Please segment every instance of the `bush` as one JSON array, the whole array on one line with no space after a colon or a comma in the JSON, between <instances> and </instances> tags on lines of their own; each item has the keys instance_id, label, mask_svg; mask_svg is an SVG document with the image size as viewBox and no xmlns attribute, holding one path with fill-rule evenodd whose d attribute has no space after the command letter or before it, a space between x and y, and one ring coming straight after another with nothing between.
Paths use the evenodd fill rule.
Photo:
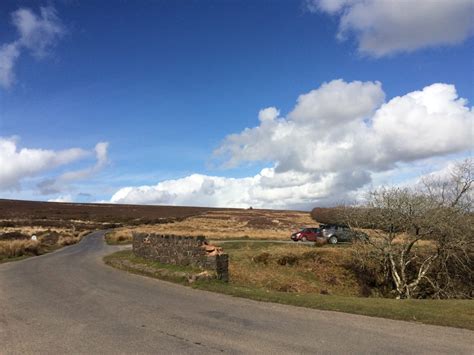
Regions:
<instances>
[{"instance_id":1,"label":"bush","mask_svg":"<svg viewBox=\"0 0 474 355\"><path fill-rule=\"evenodd\" d=\"M345 207L338 206L340 207L328 208L324 208L318 207L314 208L311 212L311 217L316 221L320 223L327 224L344 224L346 221Z\"/></svg>"},{"instance_id":2,"label":"bush","mask_svg":"<svg viewBox=\"0 0 474 355\"><path fill-rule=\"evenodd\" d=\"M316 221L322 224L329 224L346 225L350 227L365 228L371 228L384 229L387 225L378 223L371 218L366 217L377 212L377 210L372 208L357 206L338 206L331 208L323 208L319 207L315 208L311 211L311 217Z\"/></svg>"}]
</instances>

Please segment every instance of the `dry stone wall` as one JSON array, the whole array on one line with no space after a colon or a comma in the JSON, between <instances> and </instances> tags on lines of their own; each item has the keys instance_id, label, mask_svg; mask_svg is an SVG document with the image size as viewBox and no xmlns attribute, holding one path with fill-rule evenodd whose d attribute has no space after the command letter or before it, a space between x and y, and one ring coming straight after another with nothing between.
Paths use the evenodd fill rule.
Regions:
<instances>
[{"instance_id":1,"label":"dry stone wall","mask_svg":"<svg viewBox=\"0 0 474 355\"><path fill-rule=\"evenodd\" d=\"M150 260L154 260L166 264L170 264L186 266L194 266L202 269L215 271L218 280L222 280L227 282L229 278L228 269L228 255L221 252L217 249L210 248L204 236L198 237L137 233L133 233L133 251L135 255Z\"/></svg>"}]
</instances>

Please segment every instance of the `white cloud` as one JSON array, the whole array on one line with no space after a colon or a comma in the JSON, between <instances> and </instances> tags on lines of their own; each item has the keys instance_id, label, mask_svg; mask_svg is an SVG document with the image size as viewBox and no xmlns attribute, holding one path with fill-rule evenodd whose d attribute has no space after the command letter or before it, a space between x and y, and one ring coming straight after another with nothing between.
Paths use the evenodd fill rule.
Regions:
<instances>
[{"instance_id":1,"label":"white cloud","mask_svg":"<svg viewBox=\"0 0 474 355\"><path fill-rule=\"evenodd\" d=\"M109 143L107 142L100 142L94 148L97 161L94 165L88 168L80 170L68 172L60 176L58 179L63 182L68 182L76 180L84 179L99 171L101 169L107 164L108 160L108 156L107 152Z\"/></svg>"},{"instance_id":2,"label":"white cloud","mask_svg":"<svg viewBox=\"0 0 474 355\"><path fill-rule=\"evenodd\" d=\"M382 103L385 97L380 82L365 82L355 81L348 83L340 79L334 80L329 83L324 83L321 87L300 96L294 109L289 115L290 119L307 124L322 128L336 124L342 124L346 122L367 117Z\"/></svg>"},{"instance_id":3,"label":"white cloud","mask_svg":"<svg viewBox=\"0 0 474 355\"><path fill-rule=\"evenodd\" d=\"M18 139L14 137L0 137L0 190L19 190L21 181L26 178L36 177L42 174L54 171L58 167L67 165L88 157L93 153L91 151L79 148L74 148L58 151L42 149L20 148L18 145ZM104 167L107 162L107 151L108 143L103 142L96 144L95 151L97 161L95 165L86 169L65 173L56 179L45 180L37 186L42 190L46 190L49 188L51 192L58 192L57 187L63 187L73 181L89 177Z\"/></svg>"},{"instance_id":4,"label":"white cloud","mask_svg":"<svg viewBox=\"0 0 474 355\"><path fill-rule=\"evenodd\" d=\"M306 5L307 9L311 12L324 11L332 14L336 13L342 9L345 5L348 5L352 2L349 0L306 0Z\"/></svg>"},{"instance_id":5,"label":"white cloud","mask_svg":"<svg viewBox=\"0 0 474 355\"><path fill-rule=\"evenodd\" d=\"M71 182L86 179L100 171L108 162L108 142L99 142L95 147L96 163L92 166L84 169L67 172L56 178L50 179L46 179L37 184L41 194L48 195L58 193L65 189Z\"/></svg>"},{"instance_id":6,"label":"white cloud","mask_svg":"<svg viewBox=\"0 0 474 355\"><path fill-rule=\"evenodd\" d=\"M83 158L89 154L86 150L75 148L59 151L40 149L34 149L24 148L18 149L17 138L10 138L0 137L0 190L13 189L18 189L23 178L35 176L43 172L54 169L59 166L66 165Z\"/></svg>"},{"instance_id":7,"label":"white cloud","mask_svg":"<svg viewBox=\"0 0 474 355\"><path fill-rule=\"evenodd\" d=\"M303 174L292 172L277 174L273 168L266 168L255 176L244 178L232 178L194 174L180 179L163 181L153 186L127 187L119 190L112 196L110 202L115 203L150 204L229 207L284 208L310 208L316 199L334 201L340 196L341 200L347 196L335 195L331 196L327 193L336 189L339 183L336 175L332 174L318 180L309 174Z\"/></svg>"},{"instance_id":8,"label":"white cloud","mask_svg":"<svg viewBox=\"0 0 474 355\"><path fill-rule=\"evenodd\" d=\"M10 44L5 44L0 47L0 85L4 87L10 87L15 80L15 76L13 71L15 63L20 54L19 47L17 43L8 43Z\"/></svg>"},{"instance_id":9,"label":"white cloud","mask_svg":"<svg viewBox=\"0 0 474 355\"><path fill-rule=\"evenodd\" d=\"M258 114L259 119L261 122L266 121L272 121L278 117L280 113L280 111L274 107L269 107L259 111L259 116Z\"/></svg>"},{"instance_id":10,"label":"white cloud","mask_svg":"<svg viewBox=\"0 0 474 355\"><path fill-rule=\"evenodd\" d=\"M356 38L360 52L378 57L397 52L412 51L422 48L443 45L454 45L462 42L474 33L474 23L472 19L474 4L473 0L418 0L414 1L404 0L397 1L391 0L306 0L307 9L311 12L323 12L339 17L339 26L338 39L344 39L351 35Z\"/></svg>"},{"instance_id":11,"label":"white cloud","mask_svg":"<svg viewBox=\"0 0 474 355\"><path fill-rule=\"evenodd\" d=\"M15 81L14 68L16 62L23 50L28 50L34 57L41 58L47 56L58 41L64 35L65 30L53 7L40 7L40 14L36 15L31 9L21 8L11 14L12 20L12 24L16 27L19 37L14 41L10 43L6 43L0 46L0 85L6 88L10 87Z\"/></svg>"},{"instance_id":12,"label":"white cloud","mask_svg":"<svg viewBox=\"0 0 474 355\"><path fill-rule=\"evenodd\" d=\"M458 97L455 86L446 84L434 84L419 91L412 92L400 97L396 97L383 104L384 93L379 82L355 82L347 83L341 80L335 80L324 84L319 88L299 97L296 106L286 117L270 123L264 121L258 126L227 137L215 153L225 157L228 165L235 166L246 161L266 161L275 162L277 172L292 171L319 173L338 172L357 169L378 171L392 168L397 162L408 162L420 159L467 150L472 147L473 131L473 111L467 105L467 100Z\"/></svg>"},{"instance_id":13,"label":"white cloud","mask_svg":"<svg viewBox=\"0 0 474 355\"><path fill-rule=\"evenodd\" d=\"M56 197L58 198L52 199L48 199L48 202L74 202L73 199L72 195L68 194L67 195L63 195Z\"/></svg>"},{"instance_id":14,"label":"white cloud","mask_svg":"<svg viewBox=\"0 0 474 355\"><path fill-rule=\"evenodd\" d=\"M434 84L419 91L412 92L404 96L395 98L380 108L373 117L373 128L374 144L380 148L377 153L377 161L382 162L409 161L466 150L473 147L473 110L467 106L467 100L458 97L456 90L453 85L439 84Z\"/></svg>"},{"instance_id":15,"label":"white cloud","mask_svg":"<svg viewBox=\"0 0 474 355\"><path fill-rule=\"evenodd\" d=\"M384 99L384 95L379 82L365 82L355 81L348 84L342 80L334 80L329 83L325 83L318 89L300 96L293 111L289 113L288 118L267 122L262 122L260 126L245 130L241 133L228 136L222 146L215 153L227 157L226 167L234 167L244 161L265 161L278 163L277 170L282 171L291 170L305 170L304 166L315 164L315 147L319 147L320 151L327 150L326 155L332 155L339 150L343 156L344 151L336 149L351 144L351 139L340 140L356 130L365 129L363 120L371 115ZM337 126L337 130L332 129Z\"/></svg>"},{"instance_id":16,"label":"white cloud","mask_svg":"<svg viewBox=\"0 0 474 355\"><path fill-rule=\"evenodd\" d=\"M293 110L285 117L280 117L276 108L262 110L259 114L259 125L228 136L216 151L217 155L224 158L226 166L236 166L246 162L270 162L274 167L263 169L258 175L237 179L195 174L181 179L164 181L152 186L130 187L120 189L110 201L120 203L136 203L246 207L308 208L317 203L332 203L355 198L361 189L371 183L373 174L377 175L387 171L395 171L402 165L406 174L410 165L434 157L443 157L453 153L463 153L472 149L474 134L473 129L474 115L466 100L458 97L455 86L446 84L434 84L383 103L385 95L379 82L345 82L341 80L335 80L299 97Z\"/></svg>"},{"instance_id":17,"label":"white cloud","mask_svg":"<svg viewBox=\"0 0 474 355\"><path fill-rule=\"evenodd\" d=\"M40 7L40 15L38 16L29 9L22 8L16 11L12 15L12 22L16 27L20 35L20 39L18 41L20 45L30 50L35 56L40 57L47 55L50 49L55 46L58 40L63 36L65 31L63 26L56 13L55 9L51 7Z\"/></svg>"}]
</instances>

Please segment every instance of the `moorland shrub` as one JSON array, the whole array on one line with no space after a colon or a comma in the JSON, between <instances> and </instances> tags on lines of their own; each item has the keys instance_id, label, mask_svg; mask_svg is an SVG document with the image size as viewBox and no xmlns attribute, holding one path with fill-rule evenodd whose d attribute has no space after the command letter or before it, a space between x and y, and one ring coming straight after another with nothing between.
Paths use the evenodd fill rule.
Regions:
<instances>
[{"instance_id":1,"label":"moorland shrub","mask_svg":"<svg viewBox=\"0 0 474 355\"><path fill-rule=\"evenodd\" d=\"M13 240L26 240L31 238L26 234L19 232L13 231L15 232L11 232L1 233L0 236L0 241Z\"/></svg>"},{"instance_id":2,"label":"moorland shrub","mask_svg":"<svg viewBox=\"0 0 474 355\"><path fill-rule=\"evenodd\" d=\"M279 256L276 260L277 264L283 266L293 266L298 264L299 258L297 255L290 253Z\"/></svg>"}]
</instances>

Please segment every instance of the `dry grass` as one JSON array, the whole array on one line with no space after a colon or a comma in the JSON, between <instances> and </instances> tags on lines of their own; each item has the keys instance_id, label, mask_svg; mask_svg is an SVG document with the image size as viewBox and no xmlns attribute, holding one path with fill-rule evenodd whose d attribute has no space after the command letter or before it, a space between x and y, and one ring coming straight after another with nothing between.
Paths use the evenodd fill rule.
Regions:
<instances>
[{"instance_id":1,"label":"dry grass","mask_svg":"<svg viewBox=\"0 0 474 355\"><path fill-rule=\"evenodd\" d=\"M108 232L105 237L107 243L112 245L123 244L128 244L132 242L132 236L131 232L123 232L111 231L113 232Z\"/></svg>"},{"instance_id":2,"label":"dry grass","mask_svg":"<svg viewBox=\"0 0 474 355\"><path fill-rule=\"evenodd\" d=\"M144 225L133 227L128 227L118 228L109 234L111 239L130 238L132 232L186 235L193 236L203 235L210 239L216 240L221 239L274 239L287 240L291 234L301 227L307 226L318 225L311 218L308 212L280 211L256 210L231 210L227 211L209 211L201 215L189 217L183 221L172 223L153 225Z\"/></svg>"},{"instance_id":3,"label":"dry grass","mask_svg":"<svg viewBox=\"0 0 474 355\"><path fill-rule=\"evenodd\" d=\"M74 232L69 228L65 228L57 227L46 228L41 226L22 226L20 227L1 227L0 229L0 233L18 232L32 236L33 235L38 235L43 234L47 232L56 232L62 234L69 234Z\"/></svg>"},{"instance_id":4,"label":"dry grass","mask_svg":"<svg viewBox=\"0 0 474 355\"><path fill-rule=\"evenodd\" d=\"M0 260L4 262L16 258L29 256L40 255L57 249L61 247L78 243L84 236L90 233L89 231L82 231L80 232L62 228L58 230L57 228L49 229L30 227L20 227L14 228L0 228ZM8 240L1 240L1 235L4 233L10 233L16 231L19 235L16 239ZM37 235L37 240L28 239L33 235Z\"/></svg>"},{"instance_id":5,"label":"dry grass","mask_svg":"<svg viewBox=\"0 0 474 355\"><path fill-rule=\"evenodd\" d=\"M60 246L66 246L75 244L79 242L82 238L81 236L60 236L57 243Z\"/></svg>"},{"instance_id":6,"label":"dry grass","mask_svg":"<svg viewBox=\"0 0 474 355\"><path fill-rule=\"evenodd\" d=\"M356 228L356 230L360 231L366 234L375 242L379 241L379 242L383 240L384 232L379 230L365 229ZM400 233L393 239L393 244L406 244L410 237L407 233ZM431 248L435 247L435 242L432 240L422 239L417 242L415 246L419 248Z\"/></svg>"},{"instance_id":7,"label":"dry grass","mask_svg":"<svg viewBox=\"0 0 474 355\"><path fill-rule=\"evenodd\" d=\"M274 291L300 293L331 294L345 296L360 296L360 289L356 275L345 266L350 258L350 248L329 246L319 247L297 244L276 244L245 242L222 244L230 258L229 270L233 284L260 288Z\"/></svg>"},{"instance_id":8,"label":"dry grass","mask_svg":"<svg viewBox=\"0 0 474 355\"><path fill-rule=\"evenodd\" d=\"M11 240L9 241L0 241L0 259L7 258L14 258L23 256L28 255L38 255L40 252L40 242L31 240Z\"/></svg>"}]
</instances>

